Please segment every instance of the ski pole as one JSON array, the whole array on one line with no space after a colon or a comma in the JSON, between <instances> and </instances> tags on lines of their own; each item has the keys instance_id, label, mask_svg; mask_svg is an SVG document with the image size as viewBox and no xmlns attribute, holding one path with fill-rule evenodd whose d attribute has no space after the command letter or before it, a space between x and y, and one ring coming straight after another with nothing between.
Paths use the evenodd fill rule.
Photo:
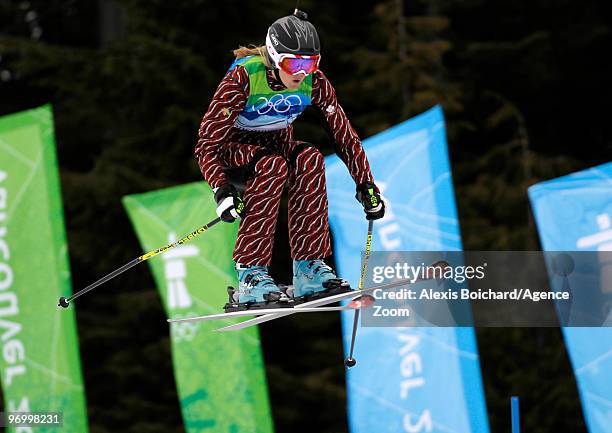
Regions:
<instances>
[{"instance_id":1,"label":"ski pole","mask_svg":"<svg viewBox=\"0 0 612 433\"><path fill-rule=\"evenodd\" d=\"M211 227L222 220L218 217L178 240L159 248L153 250L136 258L124 265L108 274L76 293L69 297L60 297L58 305L64 308L68 307L70 302L95 288L119 275L138 264L143 262L157 255L173 248L179 245L185 244L206 231Z\"/></svg>"},{"instance_id":2,"label":"ski pole","mask_svg":"<svg viewBox=\"0 0 612 433\"><path fill-rule=\"evenodd\" d=\"M361 269L361 273L359 283L358 290L362 290L367 270L367 265L371 250L373 226L374 220L368 220L368 231L364 259ZM360 308L354 310L354 317L351 340L349 355L345 360L345 365L349 368L353 367L356 363L356 361L353 357L354 348L359 317Z\"/></svg>"}]
</instances>

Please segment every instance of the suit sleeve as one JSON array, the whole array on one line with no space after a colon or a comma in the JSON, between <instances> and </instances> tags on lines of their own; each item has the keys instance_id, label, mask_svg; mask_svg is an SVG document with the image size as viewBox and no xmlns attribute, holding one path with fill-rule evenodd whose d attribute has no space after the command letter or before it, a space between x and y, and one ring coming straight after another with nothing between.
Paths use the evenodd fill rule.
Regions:
<instances>
[{"instance_id":1,"label":"suit sleeve","mask_svg":"<svg viewBox=\"0 0 612 433\"><path fill-rule=\"evenodd\" d=\"M367 158L360 139L350 123L341 105L338 103L335 90L323 72L319 70L313 76L312 104L319 112L324 120L324 124L335 145L336 152L343 161L347 167L351 176L357 185L366 182L373 182L373 178Z\"/></svg>"},{"instance_id":2,"label":"suit sleeve","mask_svg":"<svg viewBox=\"0 0 612 433\"><path fill-rule=\"evenodd\" d=\"M219 187L228 182L224 170L225 166L220 157L220 148L234 124L236 119L246 104L249 88L248 74L243 67L239 66L228 72L219 85L201 122L198 133L198 140L194 151L199 167L204 178L212 188Z\"/></svg>"}]
</instances>

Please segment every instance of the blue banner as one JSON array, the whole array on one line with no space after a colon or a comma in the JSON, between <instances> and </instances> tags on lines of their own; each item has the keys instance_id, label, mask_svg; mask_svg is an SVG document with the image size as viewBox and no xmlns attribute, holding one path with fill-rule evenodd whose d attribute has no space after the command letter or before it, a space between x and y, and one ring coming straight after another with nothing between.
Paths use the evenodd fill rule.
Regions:
<instances>
[{"instance_id":1,"label":"blue banner","mask_svg":"<svg viewBox=\"0 0 612 433\"><path fill-rule=\"evenodd\" d=\"M528 189L543 250L552 251L612 251L612 162L535 185ZM576 378L587 426L591 433L609 433L612 428L612 327L603 328L563 328L563 333ZM612 264L602 264L602 289L612 291Z\"/></svg>"},{"instance_id":2,"label":"blue banner","mask_svg":"<svg viewBox=\"0 0 612 433\"><path fill-rule=\"evenodd\" d=\"M477 347L473 328L378 328L360 327L354 356L359 364L347 372L349 426L352 433L442 432L447 433L488 433L489 429L483 392ZM386 217L375 222L372 251L428 251L461 250L461 243L448 158L443 114L438 106L423 114L365 140L364 144L375 179L384 196L387 207ZM355 185L343 163L335 155L326 158L330 221L334 238L336 263L340 277L348 279L356 288L359 278L361 253L366 245L367 223L361 207L354 198ZM345 350L349 348L353 316L353 312L343 314L343 327Z\"/></svg>"}]
</instances>

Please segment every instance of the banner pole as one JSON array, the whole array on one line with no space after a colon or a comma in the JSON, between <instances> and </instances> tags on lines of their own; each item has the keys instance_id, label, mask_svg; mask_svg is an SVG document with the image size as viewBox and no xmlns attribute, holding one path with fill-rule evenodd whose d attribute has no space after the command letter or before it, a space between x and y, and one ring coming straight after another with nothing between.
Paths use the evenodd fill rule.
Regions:
<instances>
[{"instance_id":1,"label":"banner pole","mask_svg":"<svg viewBox=\"0 0 612 433\"><path fill-rule=\"evenodd\" d=\"M512 433L520 433L520 424L519 401L519 396L511 396L511 415L512 429Z\"/></svg>"}]
</instances>

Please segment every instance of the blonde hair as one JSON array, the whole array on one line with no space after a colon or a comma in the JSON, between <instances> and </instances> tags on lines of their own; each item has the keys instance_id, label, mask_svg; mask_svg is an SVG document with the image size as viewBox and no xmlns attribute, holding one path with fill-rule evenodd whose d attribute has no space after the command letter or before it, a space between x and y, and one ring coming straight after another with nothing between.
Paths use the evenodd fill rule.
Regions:
<instances>
[{"instance_id":1,"label":"blonde hair","mask_svg":"<svg viewBox=\"0 0 612 433\"><path fill-rule=\"evenodd\" d=\"M236 49L232 51L236 59L239 59L248 56L257 55L262 57L265 66L270 69L272 68L268 59L265 45L256 46L252 44L248 46L240 46Z\"/></svg>"}]
</instances>

